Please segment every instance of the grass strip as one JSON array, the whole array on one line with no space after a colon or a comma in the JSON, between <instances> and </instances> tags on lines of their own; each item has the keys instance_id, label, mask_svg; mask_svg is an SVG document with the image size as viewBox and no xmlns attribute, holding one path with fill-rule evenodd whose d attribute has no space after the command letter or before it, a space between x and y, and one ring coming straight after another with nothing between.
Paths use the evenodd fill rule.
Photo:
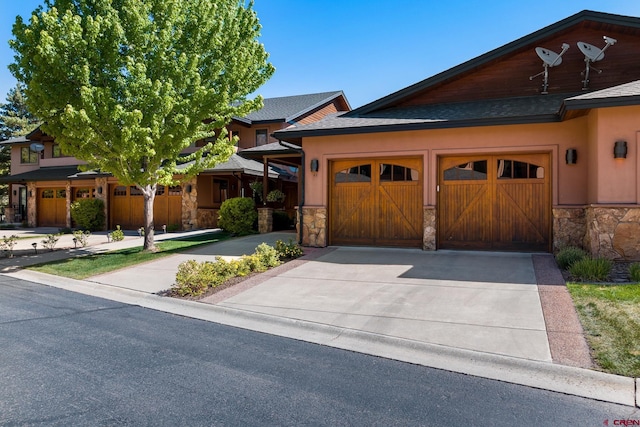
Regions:
<instances>
[{"instance_id":1,"label":"grass strip","mask_svg":"<svg viewBox=\"0 0 640 427\"><path fill-rule=\"evenodd\" d=\"M77 279L82 279L142 263L155 260L190 249L200 246L214 243L228 239L231 235L221 231L196 235L184 238L161 241L156 243L157 251L153 252L144 251L142 247L137 247L67 259L28 267L30 269L44 273Z\"/></svg>"},{"instance_id":2,"label":"grass strip","mask_svg":"<svg viewBox=\"0 0 640 427\"><path fill-rule=\"evenodd\" d=\"M640 377L640 284L613 285L568 283L568 288L572 296L594 358L599 367L606 372L631 377Z\"/></svg>"}]
</instances>

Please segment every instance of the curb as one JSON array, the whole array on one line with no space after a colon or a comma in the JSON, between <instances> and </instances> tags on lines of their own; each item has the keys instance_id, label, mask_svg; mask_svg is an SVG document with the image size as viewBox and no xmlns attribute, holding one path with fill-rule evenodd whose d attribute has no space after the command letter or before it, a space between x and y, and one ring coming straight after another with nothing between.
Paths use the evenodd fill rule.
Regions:
<instances>
[{"instance_id":1,"label":"curb","mask_svg":"<svg viewBox=\"0 0 640 427\"><path fill-rule=\"evenodd\" d=\"M217 306L186 300L180 300L108 285L98 286L94 283L55 276L28 270L23 270L5 275L12 277L123 303L197 319L332 347L434 368L537 388L572 395L629 406L640 406L640 380L586 369L460 349L305 321L262 314L249 311Z\"/></svg>"}]
</instances>

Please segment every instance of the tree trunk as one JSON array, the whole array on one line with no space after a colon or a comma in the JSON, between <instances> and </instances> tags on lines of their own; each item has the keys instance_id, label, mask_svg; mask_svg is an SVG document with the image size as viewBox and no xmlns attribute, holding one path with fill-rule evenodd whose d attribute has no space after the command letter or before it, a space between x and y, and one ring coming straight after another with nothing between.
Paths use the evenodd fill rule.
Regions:
<instances>
[{"instance_id":1,"label":"tree trunk","mask_svg":"<svg viewBox=\"0 0 640 427\"><path fill-rule=\"evenodd\" d=\"M143 249L149 251L155 251L154 234L154 213L153 209L157 186L156 184L152 185L147 185L141 188L144 199L144 240Z\"/></svg>"}]
</instances>

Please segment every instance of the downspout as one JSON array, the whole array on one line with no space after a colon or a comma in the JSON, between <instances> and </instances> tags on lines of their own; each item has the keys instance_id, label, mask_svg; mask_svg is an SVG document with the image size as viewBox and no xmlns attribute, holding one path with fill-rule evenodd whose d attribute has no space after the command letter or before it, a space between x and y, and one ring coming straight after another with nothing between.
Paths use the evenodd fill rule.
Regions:
<instances>
[{"instance_id":1,"label":"downspout","mask_svg":"<svg viewBox=\"0 0 640 427\"><path fill-rule=\"evenodd\" d=\"M305 201L305 154L304 149L291 146L282 141L283 140L278 139L278 143L282 146L300 153L301 157L301 167L299 177L301 188L299 203L298 207L299 225L299 244L302 245L303 237L303 208Z\"/></svg>"}]
</instances>

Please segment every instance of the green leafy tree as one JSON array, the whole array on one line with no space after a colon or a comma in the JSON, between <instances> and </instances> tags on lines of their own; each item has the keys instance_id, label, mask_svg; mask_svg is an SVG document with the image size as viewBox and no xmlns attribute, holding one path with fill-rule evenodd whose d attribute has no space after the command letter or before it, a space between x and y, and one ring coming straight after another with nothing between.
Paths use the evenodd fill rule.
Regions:
<instances>
[{"instance_id":1,"label":"green leafy tree","mask_svg":"<svg viewBox=\"0 0 640 427\"><path fill-rule=\"evenodd\" d=\"M262 107L262 97L248 98L274 73L266 52L258 39L261 27L252 3L239 0L45 0L45 6L35 10L28 24L18 17L13 28L14 39L9 42L17 55L10 69L15 77L26 85L27 106L44 122L41 128L59 142L62 151L88 163L87 167L111 173L126 185L136 185L144 195L145 249L153 249L153 204L157 185L175 185L177 176L186 181L202 170L229 159L236 141L230 141L224 127L235 116L243 116ZM188 155L180 156L183 150L199 140L206 141L205 145Z\"/></svg>"}]
</instances>

